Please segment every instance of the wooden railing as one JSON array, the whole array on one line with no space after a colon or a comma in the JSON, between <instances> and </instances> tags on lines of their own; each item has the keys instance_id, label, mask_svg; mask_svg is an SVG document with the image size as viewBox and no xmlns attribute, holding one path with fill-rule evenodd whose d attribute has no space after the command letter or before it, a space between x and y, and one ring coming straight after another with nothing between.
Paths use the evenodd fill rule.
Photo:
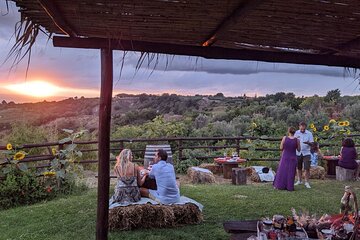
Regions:
<instances>
[{"instance_id":1,"label":"wooden railing","mask_svg":"<svg viewBox=\"0 0 360 240\"><path fill-rule=\"evenodd\" d=\"M140 139L117 139L111 140L111 151L115 155L125 148L130 148L136 157L134 162L143 162L142 158L144 155L146 144L158 144L166 142L170 144L172 148L173 154L177 155L177 160L180 161L188 159L184 155L184 150L207 149L212 154L208 155L194 156L192 157L200 160L211 159L224 156L223 154L219 155L219 150L233 149L240 157L240 150L247 150L267 152L278 152L278 156L271 158L247 158L248 161L279 161L280 152L279 145L281 138L273 137L264 137L241 136L237 137L186 137L164 138ZM30 151L34 149L42 152L39 154L27 155L21 162L36 163L37 168L50 167L50 161L54 159L51 149L55 147L58 150L64 149L70 143L48 142L50 143L32 144L26 144L17 147L17 150ZM97 141L77 141L76 143L82 153L86 156L86 153L97 153ZM250 141L258 140L276 143L273 148L267 148L259 147L253 148L243 146L245 141ZM84 158L77 162L81 164L88 164L97 163L98 159L88 159ZM0 160L0 164L7 164L7 159L3 156ZM6 146L0 146L0 153L6 150ZM335 144L324 144L320 147L330 147ZM360 134L348 135L355 138L360 136ZM225 141L225 145L216 145L221 141ZM141 144L144 146L137 148L135 145ZM111 158L110 161L115 161L115 158Z\"/></svg>"}]
</instances>

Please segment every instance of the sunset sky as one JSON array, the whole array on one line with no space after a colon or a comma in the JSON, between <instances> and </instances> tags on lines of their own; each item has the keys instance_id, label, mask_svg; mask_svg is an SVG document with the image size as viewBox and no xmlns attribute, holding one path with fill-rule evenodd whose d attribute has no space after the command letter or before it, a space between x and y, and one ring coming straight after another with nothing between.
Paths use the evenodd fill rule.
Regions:
<instances>
[{"instance_id":1,"label":"sunset sky","mask_svg":"<svg viewBox=\"0 0 360 240\"><path fill-rule=\"evenodd\" d=\"M141 93L151 93L160 94L166 92L188 95L199 94L214 94L221 92L228 96L240 96L244 94L251 96L255 94L262 95L281 91L294 92L297 96L324 95L330 90L339 88L344 95L356 95L360 94L357 82L350 77L344 77L344 68L288 64L241 61L211 60L189 57L175 57L166 69L166 56L161 56L162 60L155 70L150 65L149 69L147 63L136 73L135 67L140 54L127 52L125 64L120 77L120 68L124 53L117 50L114 54L114 92ZM49 100L57 100L76 96L95 97L99 96L100 76L100 57L99 50L94 50L55 48L45 35L40 33L32 53L30 67L27 78L25 78L26 68L26 60L11 69L11 61L3 63L14 42L13 36L15 24L21 17L16 8L12 3L7 15L5 1L0 1L0 100L23 102Z\"/></svg>"}]
</instances>

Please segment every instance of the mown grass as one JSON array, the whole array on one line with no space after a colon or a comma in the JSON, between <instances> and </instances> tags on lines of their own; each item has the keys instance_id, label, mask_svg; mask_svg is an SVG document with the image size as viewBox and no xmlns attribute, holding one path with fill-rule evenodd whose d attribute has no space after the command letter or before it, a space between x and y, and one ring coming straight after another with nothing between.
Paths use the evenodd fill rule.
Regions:
<instances>
[{"instance_id":1,"label":"mown grass","mask_svg":"<svg viewBox=\"0 0 360 240\"><path fill-rule=\"evenodd\" d=\"M351 184L360 196L360 182L348 183L333 181L314 181L311 189L306 189L302 186L298 186L294 192L278 191L274 190L271 184L262 184L241 186L223 185L184 185L181 189L182 194L190 197L200 202L205 206L204 211L205 220L202 224L171 229L141 230L122 232L112 232L108 235L110 239L229 239L228 234L224 232L222 225L223 221L230 220L237 220L254 219L275 214L282 214L289 215L291 207L301 210L308 210L311 214L335 213L339 212L339 202L346 184ZM74 195L38 204L0 211L0 239L94 239L95 233L96 209L96 190L90 190L80 195Z\"/></svg>"}]
</instances>

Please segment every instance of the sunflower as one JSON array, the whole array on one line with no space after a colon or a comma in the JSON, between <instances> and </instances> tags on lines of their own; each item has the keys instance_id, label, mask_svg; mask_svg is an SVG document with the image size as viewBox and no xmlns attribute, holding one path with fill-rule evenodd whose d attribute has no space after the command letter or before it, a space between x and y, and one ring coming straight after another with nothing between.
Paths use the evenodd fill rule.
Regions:
<instances>
[{"instance_id":1,"label":"sunflower","mask_svg":"<svg viewBox=\"0 0 360 240\"><path fill-rule=\"evenodd\" d=\"M324 131L328 131L330 129L328 125L325 125L323 128Z\"/></svg>"},{"instance_id":2,"label":"sunflower","mask_svg":"<svg viewBox=\"0 0 360 240\"><path fill-rule=\"evenodd\" d=\"M317 128L315 127L311 129L315 132L317 131Z\"/></svg>"},{"instance_id":3,"label":"sunflower","mask_svg":"<svg viewBox=\"0 0 360 240\"><path fill-rule=\"evenodd\" d=\"M57 174L55 172L51 171L50 171L43 172L43 175L46 176L54 176Z\"/></svg>"},{"instance_id":4,"label":"sunflower","mask_svg":"<svg viewBox=\"0 0 360 240\"><path fill-rule=\"evenodd\" d=\"M310 124L310 128L313 129L315 128L315 126L312 122L312 124Z\"/></svg>"},{"instance_id":5,"label":"sunflower","mask_svg":"<svg viewBox=\"0 0 360 240\"><path fill-rule=\"evenodd\" d=\"M348 121L344 121L344 125L347 126L351 125L350 124L350 122Z\"/></svg>"},{"instance_id":6,"label":"sunflower","mask_svg":"<svg viewBox=\"0 0 360 240\"><path fill-rule=\"evenodd\" d=\"M329 122L330 124L335 123L336 123L336 120L335 119L331 119Z\"/></svg>"},{"instance_id":7,"label":"sunflower","mask_svg":"<svg viewBox=\"0 0 360 240\"><path fill-rule=\"evenodd\" d=\"M17 152L14 156L14 160L21 160L25 158L25 153L21 151Z\"/></svg>"},{"instance_id":8,"label":"sunflower","mask_svg":"<svg viewBox=\"0 0 360 240\"><path fill-rule=\"evenodd\" d=\"M338 123L338 126L345 126L345 122L343 121L342 121Z\"/></svg>"},{"instance_id":9,"label":"sunflower","mask_svg":"<svg viewBox=\"0 0 360 240\"><path fill-rule=\"evenodd\" d=\"M254 121L252 124L253 129L254 128L258 127L257 126L257 125Z\"/></svg>"},{"instance_id":10,"label":"sunflower","mask_svg":"<svg viewBox=\"0 0 360 240\"><path fill-rule=\"evenodd\" d=\"M52 155L56 155L57 153L56 149L54 148L52 148Z\"/></svg>"},{"instance_id":11,"label":"sunflower","mask_svg":"<svg viewBox=\"0 0 360 240\"><path fill-rule=\"evenodd\" d=\"M315 137L314 140L316 142L318 142L318 137Z\"/></svg>"},{"instance_id":12,"label":"sunflower","mask_svg":"<svg viewBox=\"0 0 360 240\"><path fill-rule=\"evenodd\" d=\"M6 146L7 151L8 150L12 150L13 149L12 144L8 143Z\"/></svg>"}]
</instances>

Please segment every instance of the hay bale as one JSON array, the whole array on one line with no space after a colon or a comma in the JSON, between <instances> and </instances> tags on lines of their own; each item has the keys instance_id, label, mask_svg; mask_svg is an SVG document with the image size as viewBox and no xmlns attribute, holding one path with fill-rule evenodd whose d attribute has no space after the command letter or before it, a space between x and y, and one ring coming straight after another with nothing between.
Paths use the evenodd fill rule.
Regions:
<instances>
[{"instance_id":1,"label":"hay bale","mask_svg":"<svg viewBox=\"0 0 360 240\"><path fill-rule=\"evenodd\" d=\"M325 179L325 173L326 175L324 167L318 166L314 166L310 168L310 179ZM303 173L303 175L305 174L305 170ZM306 176L302 176L304 177Z\"/></svg>"},{"instance_id":2,"label":"hay bale","mask_svg":"<svg viewBox=\"0 0 360 240\"><path fill-rule=\"evenodd\" d=\"M250 176L250 180L254 182L261 182L259 175L254 168L250 167L246 169L248 170L247 171ZM276 173L272 170L271 170L275 176Z\"/></svg>"},{"instance_id":3,"label":"hay bale","mask_svg":"<svg viewBox=\"0 0 360 240\"><path fill-rule=\"evenodd\" d=\"M196 205L191 203L188 203L184 205L158 205L146 204L117 207L109 210L109 230L128 230L142 228L157 228L174 227L186 225L191 224L197 224L202 222L203 218L202 213Z\"/></svg>"},{"instance_id":4,"label":"hay bale","mask_svg":"<svg viewBox=\"0 0 360 240\"><path fill-rule=\"evenodd\" d=\"M198 167L203 168L210 170L213 174L219 174L217 175L223 174L223 169L222 165L221 165L214 163L203 163Z\"/></svg>"},{"instance_id":5,"label":"hay bale","mask_svg":"<svg viewBox=\"0 0 360 240\"><path fill-rule=\"evenodd\" d=\"M196 184L197 183L216 183L215 178L213 174L210 170L202 168L196 167L191 167L187 169L187 174L190 179L192 183Z\"/></svg>"}]
</instances>

